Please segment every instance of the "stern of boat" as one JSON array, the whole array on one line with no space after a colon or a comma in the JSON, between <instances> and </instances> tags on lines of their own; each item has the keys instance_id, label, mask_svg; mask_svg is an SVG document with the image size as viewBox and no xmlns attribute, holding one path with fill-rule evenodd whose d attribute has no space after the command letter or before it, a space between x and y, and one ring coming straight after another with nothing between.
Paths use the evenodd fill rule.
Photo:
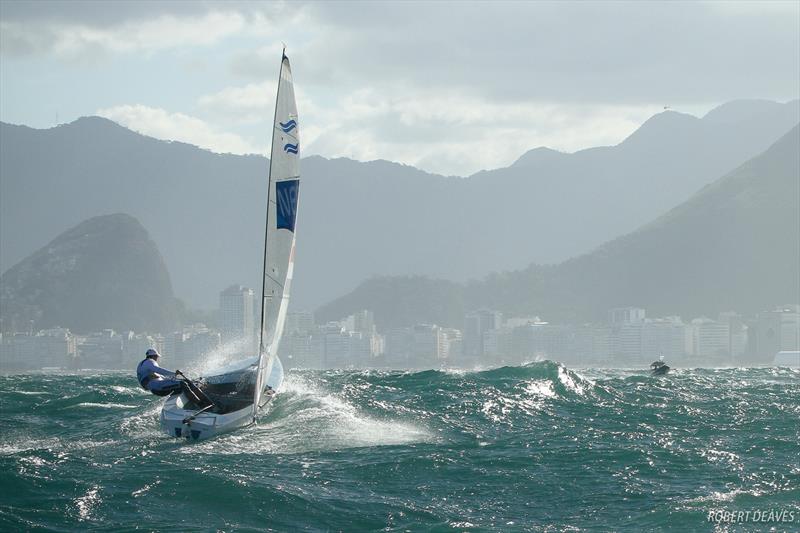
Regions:
<instances>
[{"instance_id":1,"label":"stern of boat","mask_svg":"<svg viewBox=\"0 0 800 533\"><path fill-rule=\"evenodd\" d=\"M160 419L162 428L169 436L195 441L203 440L218 434L217 428L219 415L212 413L199 412L195 410L188 410L184 408L190 400L183 394L171 396L167 399L161 412Z\"/></svg>"}]
</instances>

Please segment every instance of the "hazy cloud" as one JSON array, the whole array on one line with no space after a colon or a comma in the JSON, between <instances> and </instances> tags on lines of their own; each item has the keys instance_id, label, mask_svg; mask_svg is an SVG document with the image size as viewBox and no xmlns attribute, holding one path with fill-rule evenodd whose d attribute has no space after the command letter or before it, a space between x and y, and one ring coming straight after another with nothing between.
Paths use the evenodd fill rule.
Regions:
<instances>
[{"instance_id":1,"label":"hazy cloud","mask_svg":"<svg viewBox=\"0 0 800 533\"><path fill-rule=\"evenodd\" d=\"M108 109L160 109L173 126L158 129L177 135L177 118L201 116L209 141L197 144L213 149L245 143L246 133L269 131L282 40L286 41L295 72L306 154L397 160L437 172L463 174L510 163L527 150L542 145L565 151L618 142L664 105L695 113L732 99L757 97L784 101L800 95L800 2L386 2L46 2L3 2L0 17L0 52L5 58L37 57L41 72L53 72L47 58L67 76L72 65L93 57L112 58L119 66L140 53L151 61L140 66L142 87L157 85L169 92L133 100L128 92L122 101L99 104ZM102 70L91 71L75 66L74 76L88 87L104 85L103 99L118 92ZM19 120L21 105L36 109L37 99L21 89L12 114ZM16 72L4 61L3 86L13 85L20 69Z\"/></svg>"},{"instance_id":2,"label":"hazy cloud","mask_svg":"<svg viewBox=\"0 0 800 533\"><path fill-rule=\"evenodd\" d=\"M4 2L2 13L2 54L9 55L40 53L53 53L57 55L88 53L94 47L100 52L113 52L148 51L171 48L216 45L221 39L244 36L274 39L283 26L302 17L303 10L287 10L285 2L255 4L250 2L172 1L64 1ZM285 20L278 22L277 18L286 14Z\"/></svg>"},{"instance_id":3,"label":"hazy cloud","mask_svg":"<svg viewBox=\"0 0 800 533\"><path fill-rule=\"evenodd\" d=\"M315 60L305 71L312 82L342 84L365 82L365 72L373 80L388 84L409 82L440 87L459 86L493 99L625 102L651 102L655 99L670 102L714 101L757 95L788 99L796 96L800 82L800 3L765 10L723 9L714 3L684 4L648 2L602 3L598 2L554 3L543 2L389 3L315 3L314 18L322 32L303 53Z\"/></svg>"},{"instance_id":4,"label":"hazy cloud","mask_svg":"<svg viewBox=\"0 0 800 533\"><path fill-rule=\"evenodd\" d=\"M232 86L215 93L201 96L198 101L201 106L213 112L231 115L247 120L264 121L265 117L271 116L270 112L274 110L275 96L277 88L277 79L273 82L252 83L244 86Z\"/></svg>"},{"instance_id":5,"label":"hazy cloud","mask_svg":"<svg viewBox=\"0 0 800 533\"><path fill-rule=\"evenodd\" d=\"M144 105L123 105L115 107L97 110L97 115L105 117L140 133L161 139L185 142L219 153L249 154L266 152L265 147L253 145L236 134L219 131L201 119L180 113L171 113L163 109L149 107Z\"/></svg>"},{"instance_id":6,"label":"hazy cloud","mask_svg":"<svg viewBox=\"0 0 800 533\"><path fill-rule=\"evenodd\" d=\"M207 46L239 31L244 25L244 18L236 13L211 12L201 16L181 18L170 15L163 15L147 21L127 22L111 27L101 27L77 24L63 24L56 22L48 22L33 28L26 22L1 22L3 49L12 54L38 53L47 50L61 57L79 58L88 54L100 52L122 53L140 51L150 52L161 49L189 46Z\"/></svg>"},{"instance_id":7,"label":"hazy cloud","mask_svg":"<svg viewBox=\"0 0 800 533\"><path fill-rule=\"evenodd\" d=\"M479 170L507 166L529 149L543 145L563 151L573 151L589 146L616 144L656 111L652 108L628 106L568 106L551 103L514 104L501 102L489 104L472 96L430 91L421 92L401 91L394 95L365 89L346 97L338 105L326 107L321 116L310 118L314 124L325 124L313 139L303 140L307 152L365 160L382 158L412 165L442 174L468 175Z\"/></svg>"}]
</instances>

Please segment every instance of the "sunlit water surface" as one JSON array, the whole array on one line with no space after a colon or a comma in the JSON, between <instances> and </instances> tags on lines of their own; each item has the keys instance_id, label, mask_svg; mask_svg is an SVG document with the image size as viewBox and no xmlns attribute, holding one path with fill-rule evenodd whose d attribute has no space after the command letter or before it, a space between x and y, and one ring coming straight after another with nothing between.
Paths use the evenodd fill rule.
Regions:
<instances>
[{"instance_id":1,"label":"sunlit water surface","mask_svg":"<svg viewBox=\"0 0 800 533\"><path fill-rule=\"evenodd\" d=\"M630 370L571 370L549 361L519 367L470 372L291 371L270 409L258 425L199 444L185 444L161 433L157 423L161 400L139 389L131 375L119 373L56 375L16 375L0 377L0 531L47 529L62 531L109 530L327 530L542 531L750 530L771 527L778 531L800 529L800 371L785 369L682 369L660 378ZM771 510L793 512L795 523L708 523L709 511L740 511Z\"/></svg>"}]
</instances>

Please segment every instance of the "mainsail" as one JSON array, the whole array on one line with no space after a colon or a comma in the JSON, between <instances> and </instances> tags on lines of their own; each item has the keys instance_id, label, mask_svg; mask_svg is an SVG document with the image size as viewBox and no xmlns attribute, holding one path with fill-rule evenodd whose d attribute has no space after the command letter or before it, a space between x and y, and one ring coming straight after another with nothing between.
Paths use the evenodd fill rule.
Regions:
<instances>
[{"instance_id":1,"label":"mainsail","mask_svg":"<svg viewBox=\"0 0 800 533\"><path fill-rule=\"evenodd\" d=\"M276 102L270 164L265 239L259 353L253 408L253 419L258 412L266 379L270 375L284 325L289 299L294 259L295 237L295 225L299 192L299 126L290 63L284 52L282 60Z\"/></svg>"}]
</instances>

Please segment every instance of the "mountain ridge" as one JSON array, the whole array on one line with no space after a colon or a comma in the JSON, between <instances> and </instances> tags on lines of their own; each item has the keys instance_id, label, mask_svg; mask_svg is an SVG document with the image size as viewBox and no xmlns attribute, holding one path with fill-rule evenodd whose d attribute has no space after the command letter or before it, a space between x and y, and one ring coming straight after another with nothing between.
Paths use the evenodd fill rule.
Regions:
<instances>
[{"instance_id":1,"label":"mountain ridge","mask_svg":"<svg viewBox=\"0 0 800 533\"><path fill-rule=\"evenodd\" d=\"M491 272L521 269L528 265L558 263L632 230L682 202L713 178L741 164L797 123L797 101L788 104L754 103L746 121L699 128L692 136L667 137L649 143L623 143L555 156L553 163L530 169L514 165L465 177L446 177L388 161L363 162L314 156L303 158L293 308L313 308L349 291L365 279L379 275L409 274L463 281L480 278ZM170 268L176 293L192 307L215 307L219 292L232 283L260 287L264 199L268 161L264 156L217 154L182 143L158 141L100 119L86 119L75 128L60 126L45 131L0 125L0 267L8 268L56 233L94 215L127 211L145 222ZM118 129L121 135L110 133L104 125Z\"/></svg>"},{"instance_id":2,"label":"mountain ridge","mask_svg":"<svg viewBox=\"0 0 800 533\"><path fill-rule=\"evenodd\" d=\"M798 124L768 149L710 184L682 204L632 232L612 240L591 251L556 265L533 265L518 271L492 274L483 279L456 286L448 282L424 279L425 292L414 279L385 277L368 280L352 292L321 307L316 313L319 321L334 320L365 308L375 310L376 322L383 328L412 325L412 317L419 315L440 325L458 327L465 311L487 306L515 316L538 314L548 320L570 322L601 321L609 308L625 306L645 307L656 316L679 314L689 318L731 310L752 314L800 297L800 128ZM398 290L440 294L446 289L451 295L448 301L420 301L417 308L397 309ZM431 315L428 307L447 310Z\"/></svg>"}]
</instances>

